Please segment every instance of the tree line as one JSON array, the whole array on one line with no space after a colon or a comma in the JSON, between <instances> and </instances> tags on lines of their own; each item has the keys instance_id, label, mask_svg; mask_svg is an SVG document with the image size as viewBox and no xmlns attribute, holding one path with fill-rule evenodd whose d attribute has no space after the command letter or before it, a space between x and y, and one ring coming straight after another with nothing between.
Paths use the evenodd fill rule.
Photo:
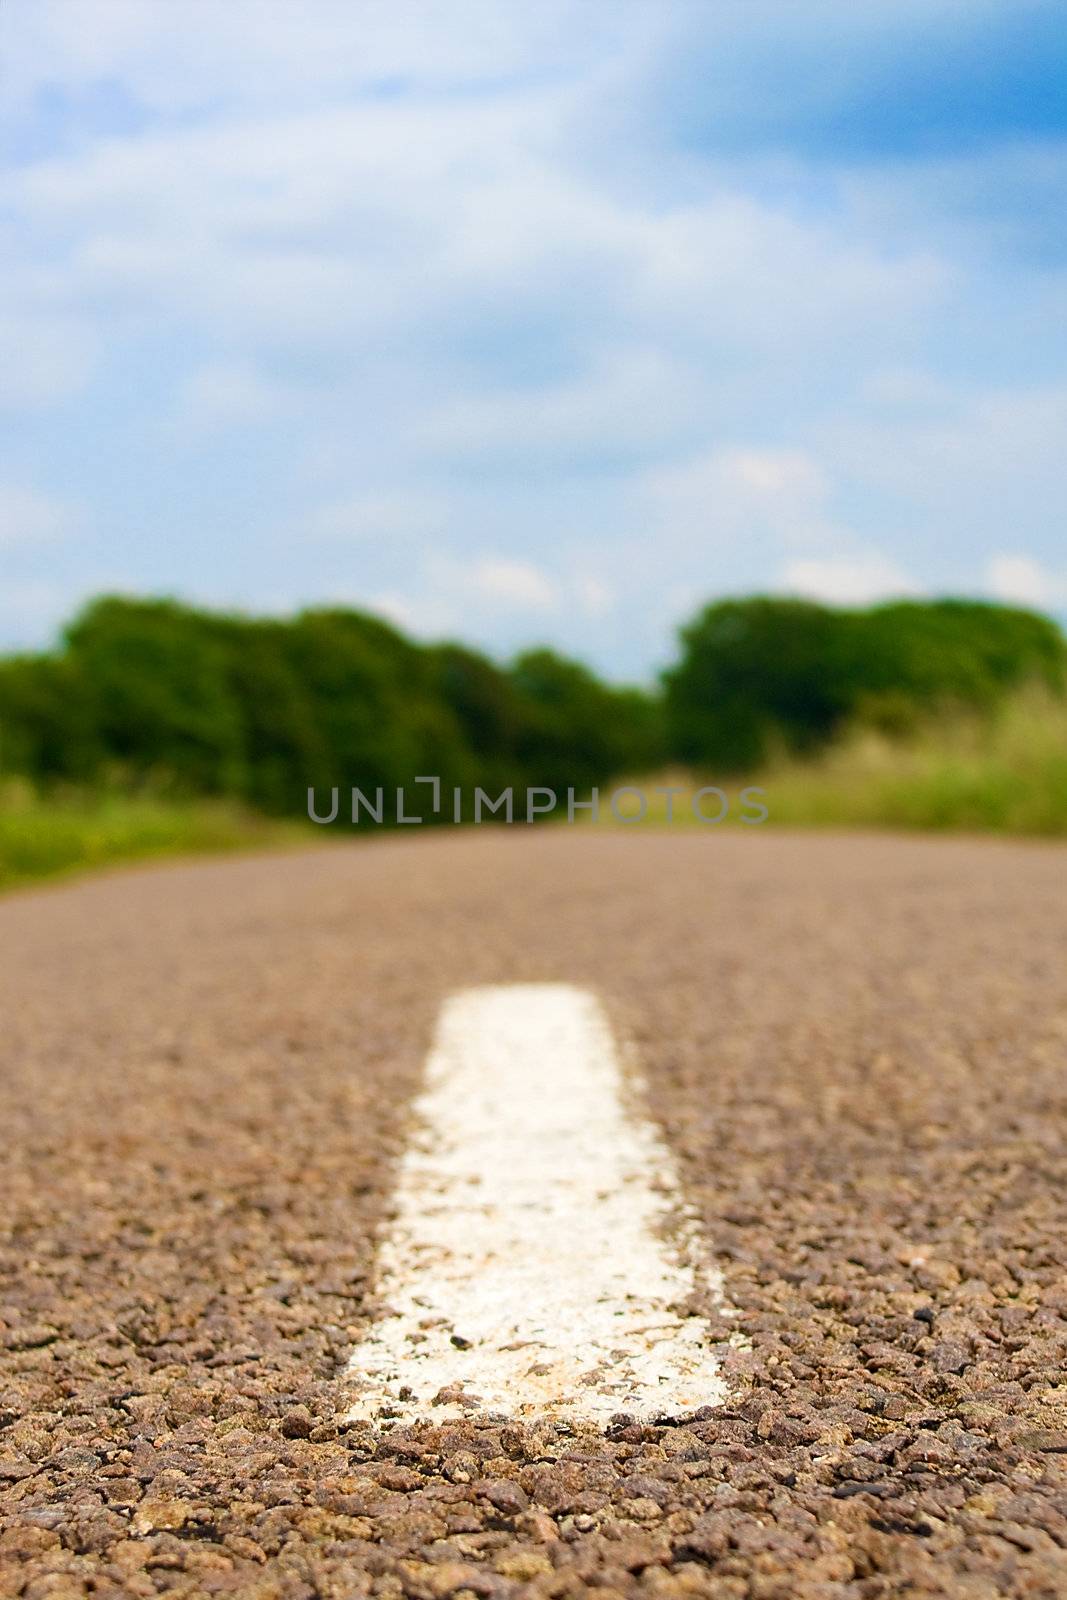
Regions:
<instances>
[{"instance_id":1,"label":"tree line","mask_svg":"<svg viewBox=\"0 0 1067 1600\"><path fill-rule=\"evenodd\" d=\"M418 644L379 617L339 608L311 609L285 620L210 613L172 600L105 597L94 600L69 624L55 650L0 659L0 775L20 775L40 786L161 786L183 793L233 797L273 815L304 814L308 788L354 783L391 793L421 773L437 774L445 785L586 790L614 777L649 772L675 761L721 775L753 771L777 752L815 749L858 720L903 733L935 709L992 710L1008 692L1034 680L1061 694L1067 681L1067 643L1055 622L1028 611L970 600L903 601L856 611L770 596L723 600L707 606L680 631L678 657L654 690L605 684L584 665L547 648L529 650L504 665L458 642Z\"/></svg>"}]
</instances>

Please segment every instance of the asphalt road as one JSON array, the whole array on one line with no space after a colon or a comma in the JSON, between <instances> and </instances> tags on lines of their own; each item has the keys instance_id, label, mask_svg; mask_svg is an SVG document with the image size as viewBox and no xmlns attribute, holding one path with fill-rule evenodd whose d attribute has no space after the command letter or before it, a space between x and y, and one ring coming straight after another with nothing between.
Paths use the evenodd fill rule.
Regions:
<instances>
[{"instance_id":1,"label":"asphalt road","mask_svg":"<svg viewBox=\"0 0 1067 1600\"><path fill-rule=\"evenodd\" d=\"M1059 1596L1067 1591L1064 1156L1067 1044L1067 853L1057 846L751 834L513 831L384 838L337 851L139 870L10 897L0 904L0 1130L0 1595L42 1597L236 1594L258 1600L319 1596L706 1595L728 1600L827 1600L890 1596ZM648 1108L672 1148L737 1319L709 1329L723 1344L728 1401L685 1426L617 1425L609 1433L453 1422L384 1431L345 1421L344 1364L374 1311L375 1242L441 1000L468 984L548 980L584 985L601 997L617 1036L636 1045L648 1083Z\"/></svg>"}]
</instances>

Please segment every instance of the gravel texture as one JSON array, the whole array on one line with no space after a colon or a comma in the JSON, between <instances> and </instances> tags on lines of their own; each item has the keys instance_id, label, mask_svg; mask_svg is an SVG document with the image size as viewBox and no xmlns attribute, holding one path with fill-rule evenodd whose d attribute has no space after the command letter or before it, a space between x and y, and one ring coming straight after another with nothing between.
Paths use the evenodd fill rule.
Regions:
<instances>
[{"instance_id":1,"label":"gravel texture","mask_svg":"<svg viewBox=\"0 0 1067 1600\"><path fill-rule=\"evenodd\" d=\"M1061 1596L1067 1591L1064 1150L1067 1085L1067 854L1059 847L888 838L512 830L386 838L334 851L137 871L9 898L1 904L3 1048L0 1096L0 1595L32 1600L167 1595L283 1600L361 1596L710 1596L730 1600L847 1600L888 1596ZM439 1001L457 986L517 979L590 984L642 1058L652 1113L674 1149L739 1319L721 1328L731 1398L683 1427L614 1425L608 1435L457 1422L380 1432L345 1423L344 1363L374 1307L374 1246ZM748 1348L724 1346L739 1326Z\"/></svg>"}]
</instances>

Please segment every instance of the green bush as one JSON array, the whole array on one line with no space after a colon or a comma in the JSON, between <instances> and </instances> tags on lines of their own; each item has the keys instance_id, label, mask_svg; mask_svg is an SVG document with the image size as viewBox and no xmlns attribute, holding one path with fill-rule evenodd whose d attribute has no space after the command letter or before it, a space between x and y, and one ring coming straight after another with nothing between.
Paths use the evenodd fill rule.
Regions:
<instances>
[{"instance_id":1,"label":"green bush","mask_svg":"<svg viewBox=\"0 0 1067 1600\"><path fill-rule=\"evenodd\" d=\"M181 797L226 796L276 816L305 814L308 790L357 785L368 795L384 790L386 818L395 815L396 791L421 775L439 776L445 788L552 786L586 788L619 772L658 761L662 747L656 701L645 693L606 686L584 667L547 650L529 652L508 668L458 644L419 646L381 619L339 608L308 610L290 620L265 620L205 613L173 601L104 597L91 603L70 625L57 654L0 661L0 774L22 774L39 786L73 782Z\"/></svg>"},{"instance_id":2,"label":"green bush","mask_svg":"<svg viewBox=\"0 0 1067 1600\"><path fill-rule=\"evenodd\" d=\"M719 775L759 770L770 760L806 759L858 730L873 730L891 743L914 737L934 719L989 718L1017 692L1034 685L1053 697L1063 694L1067 645L1053 622L1025 611L971 601L899 602L863 610L837 610L801 600L764 597L719 601L682 629L680 659L665 675L663 696L607 685L583 665L546 648L526 651L505 667L457 642L419 645L379 618L340 608L320 608L276 620L212 614L169 600L110 597L93 601L71 624L55 653L0 660L0 777L19 774L44 795L69 787L184 802L204 796L280 817L305 815L308 787L383 789L386 820L395 815L396 790L422 775L439 775L445 788L519 791L533 785L580 791L679 761Z\"/></svg>"},{"instance_id":3,"label":"green bush","mask_svg":"<svg viewBox=\"0 0 1067 1600\"><path fill-rule=\"evenodd\" d=\"M825 751L811 758L790 758L773 765L762 777L773 822L788 825L863 826L1067 836L1067 700L1037 685L1008 695L990 715L934 716L908 736L889 738L877 730L855 727Z\"/></svg>"},{"instance_id":4,"label":"green bush","mask_svg":"<svg viewBox=\"0 0 1067 1600\"><path fill-rule=\"evenodd\" d=\"M1007 694L1031 682L1061 693L1067 678L1067 643L1053 621L1026 611L973 600L898 601L864 610L836 610L803 600L759 597L713 603L681 631L681 658L664 676L670 754L676 758L726 771L753 770L777 752L804 754L824 746L847 727L862 723L905 735L938 710L991 713Z\"/></svg>"},{"instance_id":5,"label":"green bush","mask_svg":"<svg viewBox=\"0 0 1067 1600\"><path fill-rule=\"evenodd\" d=\"M227 793L240 789L242 753L240 716L228 688L226 648L211 618L169 601L130 601L108 597L92 603L66 631L67 660L84 686L96 733L109 760L134 773L169 773L192 792Z\"/></svg>"}]
</instances>

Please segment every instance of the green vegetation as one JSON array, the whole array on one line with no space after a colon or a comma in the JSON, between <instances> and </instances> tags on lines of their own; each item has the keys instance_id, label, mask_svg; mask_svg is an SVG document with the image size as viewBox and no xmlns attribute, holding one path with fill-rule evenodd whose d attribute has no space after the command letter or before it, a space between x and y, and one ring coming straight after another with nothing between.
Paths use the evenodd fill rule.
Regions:
<instances>
[{"instance_id":1,"label":"green vegetation","mask_svg":"<svg viewBox=\"0 0 1067 1600\"><path fill-rule=\"evenodd\" d=\"M757 797L767 807L769 825L892 828L1067 837L1067 701L1040 687L1030 687L1004 700L991 715L938 714L903 736L857 722L824 749L804 755L780 755L755 772L730 780L715 772L703 780L684 768L636 781L649 799L647 814L641 823L616 824L606 807L601 807L601 826L701 825L693 815L692 799L704 780L726 793L730 805L721 826L744 826ZM714 818L721 805L714 795L701 802L705 815ZM763 792L746 804L741 795L752 786ZM669 786L676 791L670 803L662 791Z\"/></svg>"},{"instance_id":2,"label":"green vegetation","mask_svg":"<svg viewBox=\"0 0 1067 1600\"><path fill-rule=\"evenodd\" d=\"M722 773L752 771L780 751L804 754L822 748L846 729L860 724L897 735L914 734L936 714L992 714L1006 696L1033 682L1061 694L1067 684L1067 640L1051 620L1023 610L970 600L902 601L862 610L837 610L801 600L759 597L714 603L681 631L682 657L665 675L668 740L673 757Z\"/></svg>"},{"instance_id":3,"label":"green vegetation","mask_svg":"<svg viewBox=\"0 0 1067 1600\"><path fill-rule=\"evenodd\" d=\"M587 791L631 775L680 766L730 790L732 823L740 818L742 786L765 787L773 823L879 825L1067 834L1067 641L1052 621L1025 611L972 601L899 602L863 610L837 610L798 600L758 596L710 604L681 632L679 657L657 693L606 685L582 665L547 649L530 650L504 666L456 642L421 646L378 618L342 609L311 610L283 621L210 614L170 601L104 597L74 619L56 652L0 659L0 884L106 861L186 850L226 849L310 836L305 819L308 787L383 789L388 821L398 788L427 773L466 791L540 786Z\"/></svg>"},{"instance_id":4,"label":"green vegetation","mask_svg":"<svg viewBox=\"0 0 1067 1600\"><path fill-rule=\"evenodd\" d=\"M460 645L419 646L379 619L348 610L309 611L285 622L208 614L171 602L109 598L94 601L69 627L58 653L0 661L0 773L22 775L36 784L140 789L146 782L176 795L227 797L271 815L305 816L308 786L358 785L367 793L381 785L391 805L397 788L422 773L437 774L446 786L561 783L585 788L623 769L646 768L661 758L658 717L651 695L604 685L585 668L546 649L526 653L506 669Z\"/></svg>"},{"instance_id":5,"label":"green vegetation","mask_svg":"<svg viewBox=\"0 0 1067 1600\"><path fill-rule=\"evenodd\" d=\"M0 889L38 878L117 862L187 853L228 851L308 842L305 830L259 817L227 802L169 800L161 797L67 793L39 798L26 785L10 784L0 797Z\"/></svg>"},{"instance_id":6,"label":"green vegetation","mask_svg":"<svg viewBox=\"0 0 1067 1600\"><path fill-rule=\"evenodd\" d=\"M1067 836L1067 702L1035 689L1007 699L988 717L938 717L907 737L895 738L871 728L856 727L845 738L812 759L783 761L762 776L774 822L789 825L867 826Z\"/></svg>"}]
</instances>

